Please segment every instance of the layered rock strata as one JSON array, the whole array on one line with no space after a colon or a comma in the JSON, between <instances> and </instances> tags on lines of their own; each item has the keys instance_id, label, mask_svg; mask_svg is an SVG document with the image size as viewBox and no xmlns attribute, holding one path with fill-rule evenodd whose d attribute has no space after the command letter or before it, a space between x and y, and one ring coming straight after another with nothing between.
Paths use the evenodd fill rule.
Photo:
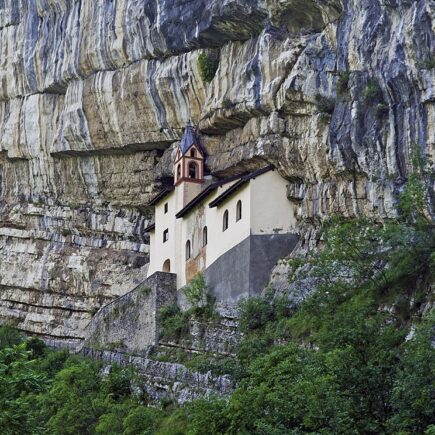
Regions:
<instances>
[{"instance_id":1,"label":"layered rock strata","mask_svg":"<svg viewBox=\"0 0 435 435\"><path fill-rule=\"evenodd\" d=\"M297 215L305 245L315 246L316 225L333 214L348 216L363 215L384 219L396 214L396 199L409 174L412 145L433 156L435 152L435 6L433 0L306 0L115 0L3 0L0 8L0 322L13 321L21 330L64 342L81 342L86 325L99 307L132 289L146 277L148 241L143 231L151 216L146 204L171 173L174 146L189 118L198 126L207 156L208 169L216 175L228 175L272 162L289 181L288 199L299 205ZM197 61L200 53L218 53L219 67L210 83L203 82Z\"/></svg>"}]
</instances>

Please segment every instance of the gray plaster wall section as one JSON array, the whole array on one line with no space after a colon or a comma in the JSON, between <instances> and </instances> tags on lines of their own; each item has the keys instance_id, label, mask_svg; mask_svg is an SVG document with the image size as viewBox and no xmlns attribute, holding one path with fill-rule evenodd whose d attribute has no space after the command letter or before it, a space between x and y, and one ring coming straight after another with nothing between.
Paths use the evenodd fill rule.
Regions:
<instances>
[{"instance_id":1,"label":"gray plaster wall section","mask_svg":"<svg viewBox=\"0 0 435 435\"><path fill-rule=\"evenodd\" d=\"M156 272L133 290L100 309L92 319L85 331L85 347L100 349L112 349L125 350L139 354L145 354L149 346L154 345L158 342L159 329L157 312L163 306L176 301L176 275L162 272Z\"/></svg>"},{"instance_id":2,"label":"gray plaster wall section","mask_svg":"<svg viewBox=\"0 0 435 435\"><path fill-rule=\"evenodd\" d=\"M242 299L252 296L259 295L269 282L272 269L280 258L284 257L291 253L300 238L295 234L275 234L273 235L251 235L217 259L204 273L207 285L218 302L231 303L236 303Z\"/></svg>"},{"instance_id":3,"label":"gray plaster wall section","mask_svg":"<svg viewBox=\"0 0 435 435\"><path fill-rule=\"evenodd\" d=\"M255 296L260 294L270 281L271 273L273 268L281 258L288 256L294 249L300 237L297 234L254 235L250 235L250 260L249 283L249 296Z\"/></svg>"},{"instance_id":4,"label":"gray plaster wall section","mask_svg":"<svg viewBox=\"0 0 435 435\"><path fill-rule=\"evenodd\" d=\"M249 272L250 250L250 239L249 237L244 240L221 256L207 268L204 272L206 283L209 289L219 302L223 301L228 302L235 302L240 299L249 296Z\"/></svg>"}]
</instances>

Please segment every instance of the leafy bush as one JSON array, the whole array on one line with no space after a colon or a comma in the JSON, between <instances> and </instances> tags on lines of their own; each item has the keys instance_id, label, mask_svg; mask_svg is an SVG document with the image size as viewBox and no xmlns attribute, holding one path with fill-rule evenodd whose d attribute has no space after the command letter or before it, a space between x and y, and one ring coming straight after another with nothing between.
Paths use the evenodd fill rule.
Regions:
<instances>
[{"instance_id":1,"label":"leafy bush","mask_svg":"<svg viewBox=\"0 0 435 435\"><path fill-rule=\"evenodd\" d=\"M331 120L331 117L335 109L335 105L336 103L334 98L324 96L320 94L316 94L315 99L315 103L318 110L318 112L321 116L320 117L321 121L327 123Z\"/></svg>"},{"instance_id":2,"label":"leafy bush","mask_svg":"<svg viewBox=\"0 0 435 435\"><path fill-rule=\"evenodd\" d=\"M17 329L9 325L2 325L4 326L0 326L0 350L5 348L7 347L11 347L20 343L23 339L23 338Z\"/></svg>"},{"instance_id":3,"label":"leafy bush","mask_svg":"<svg viewBox=\"0 0 435 435\"><path fill-rule=\"evenodd\" d=\"M364 89L363 96L363 101L366 103L381 102L383 101L383 97L382 90L380 86L378 81L375 79L370 79L367 84L366 88Z\"/></svg>"},{"instance_id":4,"label":"leafy bush","mask_svg":"<svg viewBox=\"0 0 435 435\"><path fill-rule=\"evenodd\" d=\"M337 81L336 88L337 94L341 96L345 96L349 93L349 89L350 71L347 70L340 74L340 75Z\"/></svg>"},{"instance_id":5,"label":"leafy bush","mask_svg":"<svg viewBox=\"0 0 435 435\"><path fill-rule=\"evenodd\" d=\"M183 292L189 305L193 307L200 307L204 306L207 302L207 289L204 276L202 273L198 273L190 282L190 283L183 288Z\"/></svg>"},{"instance_id":6,"label":"leafy bush","mask_svg":"<svg viewBox=\"0 0 435 435\"><path fill-rule=\"evenodd\" d=\"M239 326L242 332L246 333L254 330L263 329L268 322L274 319L274 308L270 299L259 296L246 299L240 303L240 311Z\"/></svg>"},{"instance_id":7,"label":"leafy bush","mask_svg":"<svg viewBox=\"0 0 435 435\"><path fill-rule=\"evenodd\" d=\"M135 435L139 434L144 435L154 435L156 432L163 416L162 411L154 408L147 408L143 406L137 406L131 410L125 418L123 422L123 426L124 430L123 435Z\"/></svg>"},{"instance_id":8,"label":"leafy bush","mask_svg":"<svg viewBox=\"0 0 435 435\"><path fill-rule=\"evenodd\" d=\"M199 70L201 77L204 82L208 83L212 81L215 75L219 65L219 60L217 55L213 52L207 53L202 51L198 58L198 62Z\"/></svg>"},{"instance_id":9,"label":"leafy bush","mask_svg":"<svg viewBox=\"0 0 435 435\"><path fill-rule=\"evenodd\" d=\"M190 307L190 308L185 314L185 316L189 317L193 315L197 320L205 322L213 318L219 317L215 310L215 300L211 294L209 293L205 282L205 278L202 273L198 273L190 282L190 283L183 288L183 292Z\"/></svg>"},{"instance_id":10,"label":"leafy bush","mask_svg":"<svg viewBox=\"0 0 435 435\"><path fill-rule=\"evenodd\" d=\"M163 307L159 310L158 315L159 322L161 326L161 338L168 340L173 340L177 341L184 336L189 332L189 319L187 315L181 311L181 310L175 302L174 304L170 304Z\"/></svg>"},{"instance_id":11,"label":"leafy bush","mask_svg":"<svg viewBox=\"0 0 435 435\"><path fill-rule=\"evenodd\" d=\"M46 373L49 378L52 378L57 373L64 368L67 360L69 359L70 355L67 349L65 349L58 351L50 351L45 354L42 359L38 360L38 366L40 371Z\"/></svg>"},{"instance_id":12,"label":"leafy bush","mask_svg":"<svg viewBox=\"0 0 435 435\"><path fill-rule=\"evenodd\" d=\"M102 391L107 395L109 395L116 400L117 400L131 396L131 383L134 373L130 368L122 367L118 365L112 365L109 373L102 381Z\"/></svg>"},{"instance_id":13,"label":"leafy bush","mask_svg":"<svg viewBox=\"0 0 435 435\"><path fill-rule=\"evenodd\" d=\"M84 360L78 363L68 365L58 373L55 376L51 390L43 402L44 413L48 416L47 427L50 432L54 434L93 434L99 418L103 412L97 404L101 382L99 374L100 366L94 362L89 360Z\"/></svg>"},{"instance_id":14,"label":"leafy bush","mask_svg":"<svg viewBox=\"0 0 435 435\"><path fill-rule=\"evenodd\" d=\"M244 300L239 304L239 327L242 332L247 333L258 330L263 330L266 325L272 321L278 320L282 318L289 317L293 312L292 307L285 295L279 297L275 297L271 294L267 294L263 296L252 297Z\"/></svg>"},{"instance_id":15,"label":"leafy bush","mask_svg":"<svg viewBox=\"0 0 435 435\"><path fill-rule=\"evenodd\" d=\"M199 399L188 405L187 409L188 421L189 421L188 430L189 435L203 435L204 433L215 434L220 434L225 433L226 429L228 426L228 422L225 415L226 406L226 402L218 398L212 397L208 399Z\"/></svg>"},{"instance_id":16,"label":"leafy bush","mask_svg":"<svg viewBox=\"0 0 435 435\"><path fill-rule=\"evenodd\" d=\"M40 339L35 337L32 337L25 342L26 348L26 350L32 352L32 357L34 358L38 358L42 357L46 354L47 348L47 347L44 342Z\"/></svg>"},{"instance_id":17,"label":"leafy bush","mask_svg":"<svg viewBox=\"0 0 435 435\"><path fill-rule=\"evenodd\" d=\"M316 105L319 112L323 114L332 115L334 111L335 107L335 101L333 98L324 96L320 94L316 94L315 99Z\"/></svg>"},{"instance_id":18,"label":"leafy bush","mask_svg":"<svg viewBox=\"0 0 435 435\"><path fill-rule=\"evenodd\" d=\"M428 70L433 69L435 68L435 56L431 56L421 61L417 62L417 67L420 69Z\"/></svg>"}]
</instances>

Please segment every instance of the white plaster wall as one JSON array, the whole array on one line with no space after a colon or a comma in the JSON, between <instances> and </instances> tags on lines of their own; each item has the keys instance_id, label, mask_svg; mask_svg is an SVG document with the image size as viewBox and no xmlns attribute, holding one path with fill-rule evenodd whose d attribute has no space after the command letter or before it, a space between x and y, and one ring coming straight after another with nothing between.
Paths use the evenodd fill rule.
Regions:
<instances>
[{"instance_id":1,"label":"white plaster wall","mask_svg":"<svg viewBox=\"0 0 435 435\"><path fill-rule=\"evenodd\" d=\"M250 205L251 209L251 233L255 235L268 234L278 234L296 232L295 206L287 199L287 191L286 187L288 183L285 179L281 177L277 171L270 171L250 181L251 194L251 201Z\"/></svg>"},{"instance_id":2,"label":"white plaster wall","mask_svg":"<svg viewBox=\"0 0 435 435\"><path fill-rule=\"evenodd\" d=\"M176 196L174 192L172 192L155 206L155 229L151 236L151 241L150 266L148 272L148 276L157 271L162 271L164 260L169 259L171 263L171 272L178 273L175 269L176 265L175 261L177 241L175 215L177 211L176 208ZM169 229L169 236L167 241L163 244L163 233L165 229ZM164 214L164 204L168 203L168 212Z\"/></svg>"},{"instance_id":3,"label":"white plaster wall","mask_svg":"<svg viewBox=\"0 0 435 435\"><path fill-rule=\"evenodd\" d=\"M208 239L206 268L228 250L242 241L250 235L250 212L251 208L250 201L250 183L243 186L238 192L223 203L217 207L211 208L207 207L207 213L206 217L208 230ZM223 217L225 210L229 210L229 226L226 231L222 231L223 225ZM236 222L236 205L240 199L242 202L242 219ZM230 184L226 184L223 188L219 188L209 201L210 202L229 188Z\"/></svg>"}]
</instances>

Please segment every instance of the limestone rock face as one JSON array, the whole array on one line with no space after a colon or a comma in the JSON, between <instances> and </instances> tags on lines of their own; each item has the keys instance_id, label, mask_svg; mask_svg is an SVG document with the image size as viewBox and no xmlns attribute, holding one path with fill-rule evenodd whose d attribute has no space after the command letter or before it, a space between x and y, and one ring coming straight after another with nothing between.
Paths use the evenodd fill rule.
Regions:
<instances>
[{"instance_id":1,"label":"limestone rock face","mask_svg":"<svg viewBox=\"0 0 435 435\"><path fill-rule=\"evenodd\" d=\"M20 329L60 342L78 343L93 313L102 305L132 289L146 277L149 241L143 231L152 216L146 204L171 173L173 149L189 119L199 127L209 170L216 175L230 175L272 162L289 182L287 198L298 205L297 217L307 246L315 246L314 228L331 214L374 216L381 219L395 215L397 195L409 174L411 145L435 157L435 5L433 0L73 0L5 0L0 3L0 322L13 321ZM202 80L197 59L202 52L218 56L219 66L210 84Z\"/></svg>"}]
</instances>

